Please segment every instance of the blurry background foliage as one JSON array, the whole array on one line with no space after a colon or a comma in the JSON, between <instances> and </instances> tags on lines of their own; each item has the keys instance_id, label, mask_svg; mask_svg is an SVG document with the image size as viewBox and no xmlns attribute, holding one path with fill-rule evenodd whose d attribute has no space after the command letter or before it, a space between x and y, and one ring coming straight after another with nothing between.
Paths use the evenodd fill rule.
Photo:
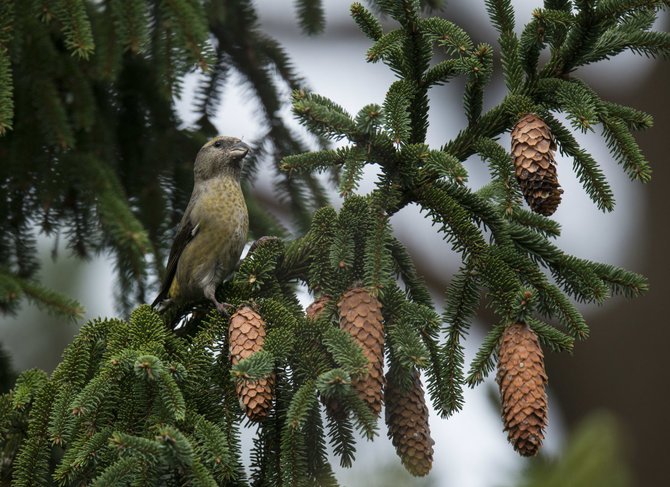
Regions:
<instances>
[{"instance_id":1,"label":"blurry background foliage","mask_svg":"<svg viewBox=\"0 0 670 487\"><path fill-rule=\"evenodd\" d=\"M193 160L201 145L218 131L210 122L219 105L226 80L234 73L241 76L248 88L249 103L259 104L258 123L267 129L257 140L248 141L254 150L245 170L252 176L261 160L279 161L285 155L306 151L308 147L279 117L279 108L289 101L279 93L305 86L282 47L260 30L251 0L203 1L85 1L81 0L31 1L3 0L0 4L0 176L1 191L0 210L0 306L4 313L14 312L23 297L55 313L79 317L81 305L32 280L39 268L35 237L38 232L67 241L67 249L83 259L101 251L114 255L119 306L126 312L134 305L154 298L145 292L161 275L173 232L191 193ZM276 187L293 214L296 228L307 228L312 210L327 203L322 184L309 175L292 178L278 173ZM199 117L195 128L183 129L175 112L174 97L179 97L184 76L195 69L202 74L194 108ZM255 197L247 192L252 238L263 234L284 235L286 231L260 209ZM316 2L300 2L297 9L301 22L310 33L322 28L323 16Z\"/></svg>"},{"instance_id":2,"label":"blurry background foliage","mask_svg":"<svg viewBox=\"0 0 670 487\"><path fill-rule=\"evenodd\" d=\"M68 250L83 260L103 251L115 257L118 309L125 315L133 306L150 299L163 270L167 250L190 193L194 155L205 140L218 133L212 122L227 79L234 73L246 82L248 95L262 108L257 115L266 132L250 143L255 149L246 169L250 178L263 162L276 170L276 189L292 218L283 225L261 208L258 195L245 188L250 213L251 239L265 234L285 236L302 234L308 229L313 211L329 203L322 182L307 172L280 172L279 162L283 157L328 145L324 139L297 134L279 115L279 109L289 101L285 91L306 87L283 48L260 29L252 1L52 0L0 0L0 251L0 312L13 314L25 298L55 314L75 318L81 316L82 304L34 280L40 265L35 236L41 232L58 240L66 241ZM583 479L573 485L630 485L630 477L620 457L618 429L610 417L597 417L581 426L560 461L535 461L529 468L523 486L560 485L566 474ZM194 109L198 114L197 126L184 129L175 111L174 97L179 96L184 76L195 69L201 73ZM320 34L326 21L319 1L294 1L296 20L307 35ZM0 358L0 381L4 391L11 382L4 352ZM440 0L422 2L427 9L441 7Z\"/></svg>"}]
</instances>

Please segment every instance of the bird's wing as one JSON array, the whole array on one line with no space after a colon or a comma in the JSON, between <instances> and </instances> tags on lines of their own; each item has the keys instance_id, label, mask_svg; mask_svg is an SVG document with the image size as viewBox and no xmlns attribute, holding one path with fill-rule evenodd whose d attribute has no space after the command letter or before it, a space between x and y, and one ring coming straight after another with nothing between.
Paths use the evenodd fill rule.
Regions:
<instances>
[{"instance_id":1,"label":"bird's wing","mask_svg":"<svg viewBox=\"0 0 670 487\"><path fill-rule=\"evenodd\" d=\"M195 198L192 198L186 210L178 227L170 252L167 264L166 273L161 286L160 292L152 304L152 308L163 300L167 299L169 290L176 273L178 262L186 246L196 235L199 227L199 223L194 222L192 218L192 213L193 203Z\"/></svg>"}]
</instances>

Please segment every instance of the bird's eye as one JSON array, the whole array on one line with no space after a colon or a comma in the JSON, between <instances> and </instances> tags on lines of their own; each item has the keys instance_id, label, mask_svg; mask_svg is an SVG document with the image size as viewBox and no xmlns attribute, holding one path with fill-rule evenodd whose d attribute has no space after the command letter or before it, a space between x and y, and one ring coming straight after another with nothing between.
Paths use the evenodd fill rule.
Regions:
<instances>
[{"instance_id":1,"label":"bird's eye","mask_svg":"<svg viewBox=\"0 0 670 487\"><path fill-rule=\"evenodd\" d=\"M221 141L216 141L214 144L215 147L220 148L222 144Z\"/></svg>"}]
</instances>

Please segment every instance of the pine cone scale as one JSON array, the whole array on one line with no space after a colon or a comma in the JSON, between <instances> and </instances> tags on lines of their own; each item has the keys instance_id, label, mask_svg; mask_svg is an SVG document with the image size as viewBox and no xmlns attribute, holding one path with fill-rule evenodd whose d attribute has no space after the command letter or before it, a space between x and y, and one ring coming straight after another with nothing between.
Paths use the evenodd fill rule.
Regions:
<instances>
[{"instance_id":1,"label":"pine cone scale","mask_svg":"<svg viewBox=\"0 0 670 487\"><path fill-rule=\"evenodd\" d=\"M384 338L383 318L379 301L363 288L354 288L344 293L338 304L340 320L340 327L349 333L361 346L368 361L368 374L364 376L352 377L351 385L366 404L375 417L379 416L382 407L384 378L383 373L384 347Z\"/></svg>"},{"instance_id":2,"label":"pine cone scale","mask_svg":"<svg viewBox=\"0 0 670 487\"><path fill-rule=\"evenodd\" d=\"M412 376L413 381L410 390L406 393L396 386L389 372L386 381L387 385L385 393L386 405L385 417L388 430L388 435L405 468L414 476L423 476L428 474L432 467L434 442L430 435L428 419L429 414L419 375L415 368Z\"/></svg>"},{"instance_id":3,"label":"pine cone scale","mask_svg":"<svg viewBox=\"0 0 670 487\"><path fill-rule=\"evenodd\" d=\"M526 114L517 123L511 132L512 142L512 152L515 168L515 174L523 193L525 199L531 208L531 210L546 216L552 215L560 204L562 191L558 182L553 151L556 147L551 131L541 118L534 114Z\"/></svg>"},{"instance_id":4,"label":"pine cone scale","mask_svg":"<svg viewBox=\"0 0 670 487\"><path fill-rule=\"evenodd\" d=\"M497 378L501 395L504 430L508 432L508 439L519 453L525 456L533 456L538 452L544 438L544 429L547 423L547 401L545 388L547 381L542 350L536 335L530 328L522 324L513 324L506 329L501 339L499 354Z\"/></svg>"},{"instance_id":5,"label":"pine cone scale","mask_svg":"<svg viewBox=\"0 0 670 487\"><path fill-rule=\"evenodd\" d=\"M262 349L262 345L266 335L265 324L259 314L254 311L249 305L243 305L231 317L229 327L229 344L230 360L233 365ZM267 417L272 406L274 391L275 376L273 372L268 378L262 378L253 383L241 381L236 382L236 391L242 408L250 420L259 421Z\"/></svg>"}]
</instances>

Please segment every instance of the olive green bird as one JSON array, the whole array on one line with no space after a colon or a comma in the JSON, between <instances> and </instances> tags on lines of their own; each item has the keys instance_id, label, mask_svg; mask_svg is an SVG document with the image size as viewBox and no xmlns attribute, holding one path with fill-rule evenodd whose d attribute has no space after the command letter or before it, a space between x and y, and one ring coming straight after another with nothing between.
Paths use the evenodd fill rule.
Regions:
<instances>
[{"instance_id":1,"label":"olive green bird","mask_svg":"<svg viewBox=\"0 0 670 487\"><path fill-rule=\"evenodd\" d=\"M216 287L234 271L247 239L248 227L248 214L240 183L243 159L250 149L240 139L220 135L206 143L199 151L194 164L194 185L190 200L178 227L168 260L166 274L159 293L152 306L160 305L159 309L165 309L170 302L181 303L207 298L215 305L218 311L225 312L228 303L219 303L215 296Z\"/></svg>"}]
</instances>

